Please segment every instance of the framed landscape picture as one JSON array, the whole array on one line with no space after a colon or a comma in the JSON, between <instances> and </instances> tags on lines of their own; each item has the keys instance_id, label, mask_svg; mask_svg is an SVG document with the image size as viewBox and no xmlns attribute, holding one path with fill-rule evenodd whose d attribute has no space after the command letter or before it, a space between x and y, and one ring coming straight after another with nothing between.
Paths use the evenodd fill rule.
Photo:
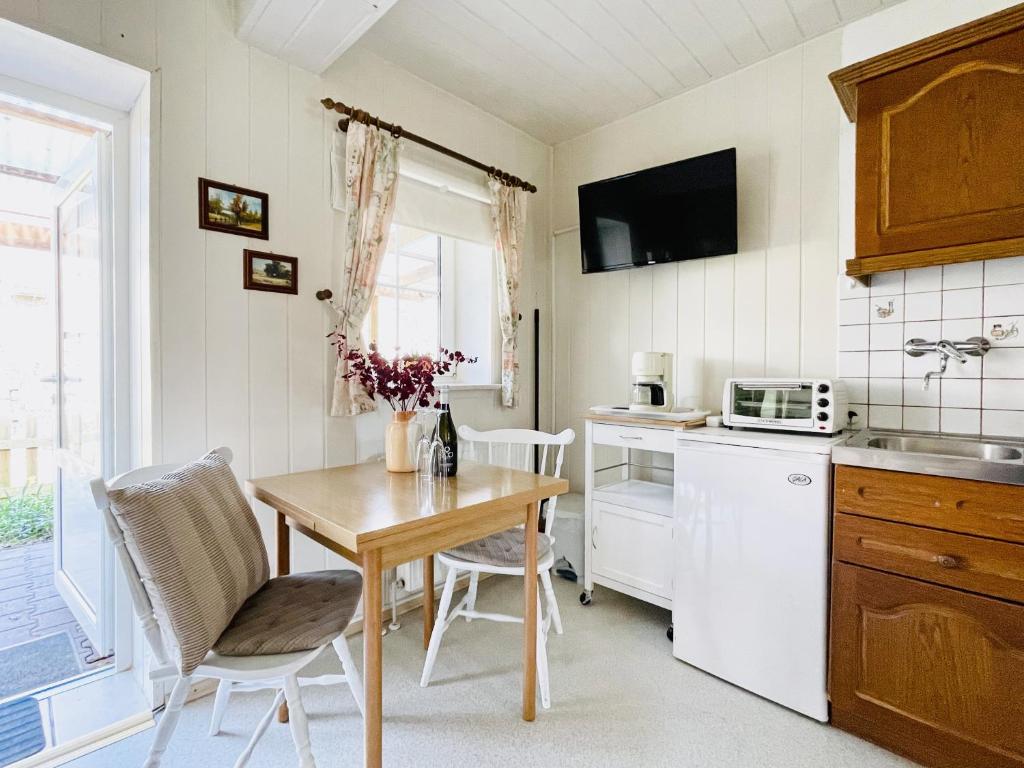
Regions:
<instances>
[{"instance_id":1,"label":"framed landscape picture","mask_svg":"<svg viewBox=\"0 0 1024 768\"><path fill-rule=\"evenodd\" d=\"M248 290L255 290L293 294L298 294L298 262L297 258L245 249L243 253L243 287Z\"/></svg>"},{"instance_id":2,"label":"framed landscape picture","mask_svg":"<svg viewBox=\"0 0 1024 768\"><path fill-rule=\"evenodd\" d=\"M199 177L199 227L206 229L260 239L269 239L269 198L268 194L242 188Z\"/></svg>"}]
</instances>

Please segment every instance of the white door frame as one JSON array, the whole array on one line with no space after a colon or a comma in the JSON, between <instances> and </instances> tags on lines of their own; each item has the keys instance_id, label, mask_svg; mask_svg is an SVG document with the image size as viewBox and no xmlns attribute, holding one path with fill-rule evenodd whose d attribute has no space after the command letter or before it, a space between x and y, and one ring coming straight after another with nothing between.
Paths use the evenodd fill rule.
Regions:
<instances>
[{"instance_id":1,"label":"white door frame","mask_svg":"<svg viewBox=\"0 0 1024 768\"><path fill-rule=\"evenodd\" d=\"M110 332L104 334L110 343L108 369L112 384L104 394L104 420L109 444L105 448L104 476L113 476L130 468L135 428L131 419L131 364L130 265L132 261L129 239L129 191L131 187L129 154L130 141L130 115L41 86L0 75L0 93L65 112L80 120L110 131L111 143L112 220L103 223L109 228L111 244L104 282L104 301L110 313L103 320L110 323ZM115 569L113 645L116 671L128 670L133 664L133 617L128 586L123 574Z\"/></svg>"}]
</instances>

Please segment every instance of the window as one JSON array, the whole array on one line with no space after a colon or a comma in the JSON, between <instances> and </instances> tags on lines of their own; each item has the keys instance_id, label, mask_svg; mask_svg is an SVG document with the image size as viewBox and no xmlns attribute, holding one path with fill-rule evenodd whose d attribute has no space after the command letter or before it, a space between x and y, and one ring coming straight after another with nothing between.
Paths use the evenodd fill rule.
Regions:
<instances>
[{"instance_id":1,"label":"window","mask_svg":"<svg viewBox=\"0 0 1024 768\"><path fill-rule=\"evenodd\" d=\"M496 325L493 298L493 253L491 247L400 224L393 224L377 281L375 294L363 328L365 342L375 342L383 354L435 354L439 347L458 349L480 359L476 365L461 367L457 374L459 383L490 384L496 380L492 365Z\"/></svg>"}]
</instances>

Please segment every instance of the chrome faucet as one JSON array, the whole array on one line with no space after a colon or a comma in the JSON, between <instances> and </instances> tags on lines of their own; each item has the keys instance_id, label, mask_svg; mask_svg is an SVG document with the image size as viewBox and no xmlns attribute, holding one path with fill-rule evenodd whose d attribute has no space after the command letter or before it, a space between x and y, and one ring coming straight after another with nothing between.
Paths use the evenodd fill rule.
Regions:
<instances>
[{"instance_id":1,"label":"chrome faucet","mask_svg":"<svg viewBox=\"0 0 1024 768\"><path fill-rule=\"evenodd\" d=\"M904 351L908 356L919 357L927 353L935 353L940 355L939 370L925 373L923 381L923 389L928 391L932 377L942 377L946 371L949 359L954 358L962 364L966 364L969 356L980 357L985 355L991 347L990 342L982 337L972 337L964 341L952 342L945 340L931 342L918 338L908 340L905 344Z\"/></svg>"}]
</instances>

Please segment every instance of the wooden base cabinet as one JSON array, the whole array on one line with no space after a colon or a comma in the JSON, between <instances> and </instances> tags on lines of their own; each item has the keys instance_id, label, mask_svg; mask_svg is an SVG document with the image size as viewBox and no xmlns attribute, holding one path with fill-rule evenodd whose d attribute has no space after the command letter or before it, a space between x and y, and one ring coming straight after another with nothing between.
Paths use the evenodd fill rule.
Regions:
<instances>
[{"instance_id":1,"label":"wooden base cabinet","mask_svg":"<svg viewBox=\"0 0 1024 768\"><path fill-rule=\"evenodd\" d=\"M1024 768L1024 487L841 466L835 472L829 680L833 724L932 768Z\"/></svg>"},{"instance_id":2,"label":"wooden base cabinet","mask_svg":"<svg viewBox=\"0 0 1024 768\"><path fill-rule=\"evenodd\" d=\"M923 764L943 768L1019 768L1024 765L1024 606L967 593L839 562L834 566L830 679L833 724Z\"/></svg>"}]
</instances>

